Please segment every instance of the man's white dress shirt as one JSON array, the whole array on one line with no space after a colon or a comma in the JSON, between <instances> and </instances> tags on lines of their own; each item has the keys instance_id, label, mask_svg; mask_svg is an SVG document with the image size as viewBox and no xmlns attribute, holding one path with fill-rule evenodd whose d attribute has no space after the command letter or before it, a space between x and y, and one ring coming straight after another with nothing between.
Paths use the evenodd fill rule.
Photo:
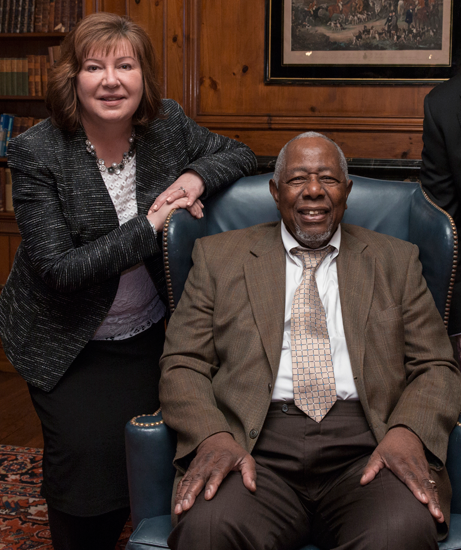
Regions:
<instances>
[{"instance_id":1,"label":"man's white dress shirt","mask_svg":"<svg viewBox=\"0 0 461 550\"><path fill-rule=\"evenodd\" d=\"M354 380L345 338L337 275L337 258L341 243L341 230L339 226L328 244L334 247L333 251L328 254L316 271L316 280L320 297L325 310L335 378L337 398L341 400L349 399L358 400L358 396ZM291 308L295 292L302 280L303 267L301 258L290 253L293 248L303 248L288 231L282 220L281 236L286 252L286 282L284 331L281 357L279 369L272 397L272 401L293 401L292 363L291 354Z\"/></svg>"}]
</instances>

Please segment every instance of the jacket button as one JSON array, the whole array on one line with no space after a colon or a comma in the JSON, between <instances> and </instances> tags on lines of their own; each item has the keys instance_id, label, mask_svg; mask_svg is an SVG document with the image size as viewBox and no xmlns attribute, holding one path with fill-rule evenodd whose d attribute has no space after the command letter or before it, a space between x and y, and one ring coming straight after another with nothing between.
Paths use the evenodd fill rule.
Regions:
<instances>
[{"instance_id":1,"label":"jacket button","mask_svg":"<svg viewBox=\"0 0 461 550\"><path fill-rule=\"evenodd\" d=\"M270 383L269 382L268 386L269 394L272 390L272 384Z\"/></svg>"},{"instance_id":2,"label":"jacket button","mask_svg":"<svg viewBox=\"0 0 461 550\"><path fill-rule=\"evenodd\" d=\"M284 412L288 412L289 408L287 404L283 404L281 410Z\"/></svg>"},{"instance_id":3,"label":"jacket button","mask_svg":"<svg viewBox=\"0 0 461 550\"><path fill-rule=\"evenodd\" d=\"M259 431L256 429L252 429L249 433L250 438L253 439L257 438L259 434Z\"/></svg>"}]
</instances>

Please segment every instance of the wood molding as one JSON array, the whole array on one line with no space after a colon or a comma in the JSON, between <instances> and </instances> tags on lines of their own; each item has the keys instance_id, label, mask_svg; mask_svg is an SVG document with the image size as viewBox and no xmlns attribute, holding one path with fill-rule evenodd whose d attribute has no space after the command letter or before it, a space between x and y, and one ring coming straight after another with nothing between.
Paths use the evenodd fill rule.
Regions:
<instances>
[{"instance_id":1,"label":"wood molding","mask_svg":"<svg viewBox=\"0 0 461 550\"><path fill-rule=\"evenodd\" d=\"M342 149L346 157L368 159L420 159L423 144L421 134L413 132L407 133L401 132L365 131L341 131L327 130L322 126L314 129L326 135L337 143ZM249 130L241 128L237 129L225 129L221 127L218 133L241 141L248 145L257 156L276 156L285 143L300 133L300 129L265 129Z\"/></svg>"},{"instance_id":2,"label":"wood molding","mask_svg":"<svg viewBox=\"0 0 461 550\"><path fill-rule=\"evenodd\" d=\"M273 130L314 130L320 128L325 131L340 131L359 132L363 131L421 133L423 126L423 117L378 117L374 118L368 117L359 118L355 117L325 117L317 116L307 117L303 116L295 117L271 116L226 115L198 114L193 118L197 123L212 129L218 129Z\"/></svg>"},{"instance_id":3,"label":"wood molding","mask_svg":"<svg viewBox=\"0 0 461 550\"><path fill-rule=\"evenodd\" d=\"M184 58L185 62L184 71L184 102L183 106L187 115L195 120L199 109L200 80L199 73L199 37L201 4L201 0L191 0L185 3L184 16L185 26L184 30L185 38L185 51Z\"/></svg>"}]
</instances>

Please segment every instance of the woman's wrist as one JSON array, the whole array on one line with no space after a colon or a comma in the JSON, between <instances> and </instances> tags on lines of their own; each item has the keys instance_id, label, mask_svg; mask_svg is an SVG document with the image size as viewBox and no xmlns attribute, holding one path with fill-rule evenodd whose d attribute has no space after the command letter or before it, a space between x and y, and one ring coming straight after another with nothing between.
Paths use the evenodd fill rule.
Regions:
<instances>
[{"instance_id":1,"label":"woman's wrist","mask_svg":"<svg viewBox=\"0 0 461 550\"><path fill-rule=\"evenodd\" d=\"M146 216L149 222L154 233L155 238L157 238L157 230L155 224L150 218L149 216Z\"/></svg>"}]
</instances>

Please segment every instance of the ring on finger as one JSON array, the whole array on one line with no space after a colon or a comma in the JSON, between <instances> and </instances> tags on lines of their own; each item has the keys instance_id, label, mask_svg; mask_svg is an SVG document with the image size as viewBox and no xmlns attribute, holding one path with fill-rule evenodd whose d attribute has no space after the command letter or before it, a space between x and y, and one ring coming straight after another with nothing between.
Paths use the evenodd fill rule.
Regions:
<instances>
[{"instance_id":1,"label":"ring on finger","mask_svg":"<svg viewBox=\"0 0 461 550\"><path fill-rule=\"evenodd\" d=\"M184 195L188 194L187 193L184 187L180 186L182 187L178 188L184 192Z\"/></svg>"}]
</instances>

